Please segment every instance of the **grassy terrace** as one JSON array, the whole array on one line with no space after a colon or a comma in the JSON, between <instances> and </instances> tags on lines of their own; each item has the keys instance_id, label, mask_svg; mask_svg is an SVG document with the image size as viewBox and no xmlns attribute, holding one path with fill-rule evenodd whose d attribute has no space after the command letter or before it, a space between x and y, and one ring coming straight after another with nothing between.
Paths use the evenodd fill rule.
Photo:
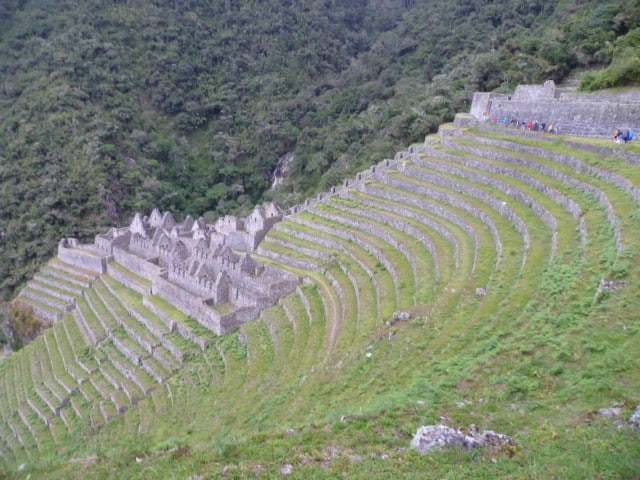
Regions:
<instances>
[{"instance_id":1,"label":"grassy terrace","mask_svg":"<svg viewBox=\"0 0 640 480\"><path fill-rule=\"evenodd\" d=\"M68 332L67 325L73 321L71 314L67 314L63 319L63 320L55 324L52 328L60 356L61 356L66 370L73 379L78 383L87 378L87 373L78 362L73 346L75 338L70 339ZM78 348L82 348L82 344L77 344Z\"/></svg>"},{"instance_id":2,"label":"grassy terrace","mask_svg":"<svg viewBox=\"0 0 640 480\"><path fill-rule=\"evenodd\" d=\"M130 270L124 266L115 261L109 263L109 269L111 269L121 276L129 280L133 284L138 286L142 289L147 291L151 288L152 284L150 280L135 273Z\"/></svg>"},{"instance_id":3,"label":"grassy terrace","mask_svg":"<svg viewBox=\"0 0 640 480\"><path fill-rule=\"evenodd\" d=\"M81 279L89 282L97 278L99 275L95 272L81 268L63 261L58 258L53 258L48 262L49 266L68 273L74 278Z\"/></svg>"},{"instance_id":4,"label":"grassy terrace","mask_svg":"<svg viewBox=\"0 0 640 480\"><path fill-rule=\"evenodd\" d=\"M413 218L405 216L406 211L396 210L392 213L379 205L372 205L366 201L362 202L356 193L352 192L348 198L334 197L330 201L351 213L368 218L375 219L379 223L390 224L410 237L414 236L429 253L434 271L434 280L437 281L444 277L451 275L452 266L455 269L455 253L450 249L452 245L446 246L446 241L438 234L424 224ZM422 255L418 253L417 258L423 261L428 259L422 259ZM454 259L453 265L449 263L449 259Z\"/></svg>"},{"instance_id":5,"label":"grassy terrace","mask_svg":"<svg viewBox=\"0 0 640 480\"><path fill-rule=\"evenodd\" d=\"M640 469L638 434L594 413L598 409L620 404L626 420L640 400L636 388L640 379L639 271L638 198L633 192L640 183L640 168L616 157L604 157L560 143L473 132L448 140L446 146L433 145L403 172L390 170L378 179L367 180L365 190L349 189L283 221L267 235L258 258L304 277L301 287L233 334L217 338L157 297L142 297L108 277L87 291L86 307L114 336L95 349L87 344L69 314L32 347L0 363L0 448L11 452L0 460L9 474L21 461L36 478L187 478L199 474L216 478L226 466L232 478L278 478L282 465L293 464L292 478L547 478L550 472L561 478L632 478ZM467 428L472 424L510 434L520 444L508 452L450 450L419 456L407 446L419 426L447 416L451 425ZM163 364L175 356L165 347L158 347L162 360L152 357L119 322L129 321L131 307L154 324L170 343L188 354L174 373ZM201 348L167 328L167 316L210 341ZM499 209L502 201L525 223L530 244ZM626 287L594 297L602 278L626 280ZM384 323L397 310L409 309L414 317L407 322ZM47 404L67 395L70 399L57 418ZM584 163L577 167L553 156L569 155ZM318 270L306 271L294 266L303 262L318 264ZM557 220L557 231L543 218L542 212ZM46 426L35 410L45 411L50 423ZM477 287L487 288L487 296L475 296ZM79 388L69 394L63 384ZM59 381L49 378L64 369ZM49 389L34 396L34 387ZM535 202L518 201L516 193Z\"/></svg>"},{"instance_id":6,"label":"grassy terrace","mask_svg":"<svg viewBox=\"0 0 640 480\"><path fill-rule=\"evenodd\" d=\"M88 288L93 280L94 279L83 274L69 272L67 267L60 268L60 265L56 264L56 262L51 262L40 270L50 278L58 279L64 283L64 284L78 288Z\"/></svg>"},{"instance_id":7,"label":"grassy terrace","mask_svg":"<svg viewBox=\"0 0 640 480\"><path fill-rule=\"evenodd\" d=\"M476 288L481 287L495 290L496 286L495 281L500 271L498 253L496 249L496 240L493 234L480 219L467 214L464 210L445 204L440 204L401 187L411 185L409 180L398 174L399 182L395 185L385 184L367 188L367 192L379 198L387 199L392 198L405 203L413 207L418 207L435 215L436 220L443 221L443 216L450 219L443 223L449 228L459 233L461 242L466 242L473 254L469 273L459 275L448 285L444 287L444 292L436 298L433 305L429 305L425 310L431 322L436 322L447 329L454 326L450 318L461 316L461 308L468 315L478 307L478 301L472 296ZM510 258L510 265L515 265Z\"/></svg>"},{"instance_id":8,"label":"grassy terrace","mask_svg":"<svg viewBox=\"0 0 640 480\"><path fill-rule=\"evenodd\" d=\"M160 339L151 331L146 326L130 315L126 305L124 304L121 296L124 295L127 299L132 291L109 276L106 275L100 278L110 293L102 297L107 307L113 314L116 318L119 324L133 337L140 342L145 349L150 352L152 347L160 344Z\"/></svg>"},{"instance_id":9,"label":"grassy terrace","mask_svg":"<svg viewBox=\"0 0 640 480\"><path fill-rule=\"evenodd\" d=\"M96 314L90 307L85 298L78 298L76 308L81 315L75 317L80 320L81 329L85 329L89 331L88 334L89 338L95 339L98 343L104 340L108 333L105 329L102 322L101 322Z\"/></svg>"},{"instance_id":10,"label":"grassy terrace","mask_svg":"<svg viewBox=\"0 0 640 480\"><path fill-rule=\"evenodd\" d=\"M399 229L390 227L383 221L375 221L372 217L357 215L353 209L361 206L351 201L331 199L325 211L337 218L358 221L374 231L385 234L398 245L397 249L404 253L411 265L413 272L415 285L414 302L426 303L432 295L432 289L439 276L434 267L435 262L430 251L421 241L410 234ZM366 208L362 209L366 212Z\"/></svg>"},{"instance_id":11,"label":"grassy terrace","mask_svg":"<svg viewBox=\"0 0 640 480\"><path fill-rule=\"evenodd\" d=\"M412 269L405 256L386 241L374 237L356 229L352 229L334 220L323 218L308 212L302 212L295 220L304 225L313 227L318 230L327 232L334 237L353 244L371 254L375 260L375 267L380 270L385 269L391 276L396 289L397 308L405 308L412 304L414 283L405 280L414 278Z\"/></svg>"},{"instance_id":12,"label":"grassy terrace","mask_svg":"<svg viewBox=\"0 0 640 480\"><path fill-rule=\"evenodd\" d=\"M68 277L61 278L62 274L55 276L48 273L43 269L33 277L35 280L52 288L56 288L75 297L82 295L83 290L85 287L76 283L67 280Z\"/></svg>"},{"instance_id":13,"label":"grassy terrace","mask_svg":"<svg viewBox=\"0 0 640 480\"><path fill-rule=\"evenodd\" d=\"M493 196L498 204L507 202L516 214L525 221L529 227L530 241L530 246L527 251L526 262L522 264L523 272L514 273L513 281L505 280L503 292L498 291L502 304L508 304L513 311L518 311L518 305L522 307L527 298L517 292L521 290L519 277L524 277L535 283L548 263L556 252L553 246L553 232L540 217L527 206L514 201L504 193L496 189L485 186L484 191ZM496 315L496 306L489 301L484 303L478 313L487 312L491 315ZM481 185L467 180L465 185L478 187ZM448 177L457 182L461 180L447 175L442 175L439 177ZM513 250L509 252L512 256L508 263L512 263L513 255ZM512 244L516 243L505 239L505 243Z\"/></svg>"},{"instance_id":14,"label":"grassy terrace","mask_svg":"<svg viewBox=\"0 0 640 480\"><path fill-rule=\"evenodd\" d=\"M369 291L372 295L370 308L375 308L374 319L381 315L391 315L395 307L396 289L393 279L386 268L372 255L354 242L304 225L291 222L283 222L269 234L267 241L273 237L278 237L294 246L301 244L327 253L329 257L337 260L340 264L353 266L351 272L358 280L360 288L360 295L366 299ZM382 307L383 301L385 306L384 311Z\"/></svg>"},{"instance_id":15,"label":"grassy terrace","mask_svg":"<svg viewBox=\"0 0 640 480\"><path fill-rule=\"evenodd\" d=\"M156 308L160 310L164 315L176 323L181 324L183 328L191 332L195 335L204 339L211 338L213 337L212 332L201 325L194 319L190 317L177 308L166 301L162 298L156 295L151 295L145 298L150 303Z\"/></svg>"},{"instance_id":16,"label":"grassy terrace","mask_svg":"<svg viewBox=\"0 0 640 480\"><path fill-rule=\"evenodd\" d=\"M114 317L105 304L102 297L106 292L104 285L100 282L95 282L92 289L88 289L85 293L85 300L101 324L105 332L109 333L112 329L117 327L118 323L116 318Z\"/></svg>"},{"instance_id":17,"label":"grassy terrace","mask_svg":"<svg viewBox=\"0 0 640 480\"><path fill-rule=\"evenodd\" d=\"M71 295L63 289L60 288L54 285L48 285L44 283L37 280L31 280L28 285L31 289L46 293L51 296L52 296L61 300L66 304L70 303L75 297Z\"/></svg>"}]
</instances>

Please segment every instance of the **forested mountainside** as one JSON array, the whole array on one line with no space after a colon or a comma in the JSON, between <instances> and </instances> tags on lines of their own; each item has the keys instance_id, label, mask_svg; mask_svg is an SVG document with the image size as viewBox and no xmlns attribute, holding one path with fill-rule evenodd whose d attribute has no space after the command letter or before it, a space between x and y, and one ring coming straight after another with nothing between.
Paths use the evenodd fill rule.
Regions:
<instances>
[{"instance_id":1,"label":"forested mountainside","mask_svg":"<svg viewBox=\"0 0 640 480\"><path fill-rule=\"evenodd\" d=\"M242 213L267 196L287 206L340 181L345 176L419 139L466 106L475 90L509 90L521 83L563 78L572 68L611 65L606 78L588 77L590 87L638 80L638 6L636 1L455 0L247 1L225 0L198 1L13 0L0 4L0 286L3 301L9 301L18 286L52 253L61 236L88 238L109 225L121 223L134 211L157 207L174 211L179 216L190 212L211 219L228 212ZM286 181L276 192L269 192L272 173L280 156L294 153Z\"/></svg>"}]
</instances>

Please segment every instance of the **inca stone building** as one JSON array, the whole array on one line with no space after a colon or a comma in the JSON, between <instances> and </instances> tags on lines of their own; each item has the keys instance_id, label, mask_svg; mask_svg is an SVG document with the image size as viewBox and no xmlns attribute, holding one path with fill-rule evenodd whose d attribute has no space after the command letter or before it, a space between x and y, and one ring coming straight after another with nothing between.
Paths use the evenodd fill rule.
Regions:
<instances>
[{"instance_id":1,"label":"inca stone building","mask_svg":"<svg viewBox=\"0 0 640 480\"><path fill-rule=\"evenodd\" d=\"M127 228L112 228L106 233L97 235L93 245L83 245L71 238L60 240L57 258L80 269L100 275L107 273L143 295L155 294L161 297L209 329L219 334L226 333L242 323L256 318L262 309L275 304L281 296L293 291L299 283L299 277L273 266L263 264L253 258L249 252L255 249L269 229L282 218L282 213L274 203L256 207L246 219L229 216L221 218L213 225L206 224L202 218L194 220L190 215L181 223L177 223L170 212L162 213L155 208L148 217L137 213ZM147 282L134 282L118 268L117 263L143 278ZM33 312L43 320L54 321L58 319L41 310Z\"/></svg>"}]
</instances>

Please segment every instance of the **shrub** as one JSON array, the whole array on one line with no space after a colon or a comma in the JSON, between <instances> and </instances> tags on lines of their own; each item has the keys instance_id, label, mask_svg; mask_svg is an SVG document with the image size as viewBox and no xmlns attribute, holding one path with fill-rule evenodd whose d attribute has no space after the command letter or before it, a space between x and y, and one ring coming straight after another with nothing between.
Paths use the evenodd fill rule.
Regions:
<instances>
[{"instance_id":1,"label":"shrub","mask_svg":"<svg viewBox=\"0 0 640 480\"><path fill-rule=\"evenodd\" d=\"M9 323L10 327L14 333L14 339L12 347L18 349L32 341L40 333L44 326L34 315L32 309L28 307L15 305L11 307L9 318Z\"/></svg>"}]
</instances>

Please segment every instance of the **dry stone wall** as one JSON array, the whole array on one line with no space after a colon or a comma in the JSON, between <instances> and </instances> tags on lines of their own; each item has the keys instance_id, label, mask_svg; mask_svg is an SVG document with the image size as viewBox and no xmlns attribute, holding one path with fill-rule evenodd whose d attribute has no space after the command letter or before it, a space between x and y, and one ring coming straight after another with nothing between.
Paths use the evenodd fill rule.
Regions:
<instances>
[{"instance_id":1,"label":"dry stone wall","mask_svg":"<svg viewBox=\"0 0 640 480\"><path fill-rule=\"evenodd\" d=\"M582 191L593 195L605 209L609 220L613 227L618 251L622 250L622 237L619 226L619 222L612 205L607 196L604 192L591 184L579 180L568 174L556 169L524 157L502 152L495 149L487 150L486 148L459 144L456 145L458 149L464 149L465 151L474 155L489 157L505 162L530 168L541 172L547 176ZM442 137L444 145L452 145L446 137Z\"/></svg>"},{"instance_id":2,"label":"dry stone wall","mask_svg":"<svg viewBox=\"0 0 640 480\"><path fill-rule=\"evenodd\" d=\"M58 257L63 261L77 266L81 268L95 272L99 274L106 273L107 263L109 259L108 257L97 255L90 249L85 249L81 248L77 240L72 238L65 238L60 241L58 247Z\"/></svg>"},{"instance_id":3,"label":"dry stone wall","mask_svg":"<svg viewBox=\"0 0 640 480\"><path fill-rule=\"evenodd\" d=\"M513 95L478 92L474 94L470 114L478 121L502 122L504 118L527 122L531 120L548 125L552 124L558 127L559 132L573 135L611 137L615 128L640 130L640 90L621 94L577 94L573 92L563 92L557 89L553 81L548 81L541 85L519 85Z\"/></svg>"}]
</instances>

